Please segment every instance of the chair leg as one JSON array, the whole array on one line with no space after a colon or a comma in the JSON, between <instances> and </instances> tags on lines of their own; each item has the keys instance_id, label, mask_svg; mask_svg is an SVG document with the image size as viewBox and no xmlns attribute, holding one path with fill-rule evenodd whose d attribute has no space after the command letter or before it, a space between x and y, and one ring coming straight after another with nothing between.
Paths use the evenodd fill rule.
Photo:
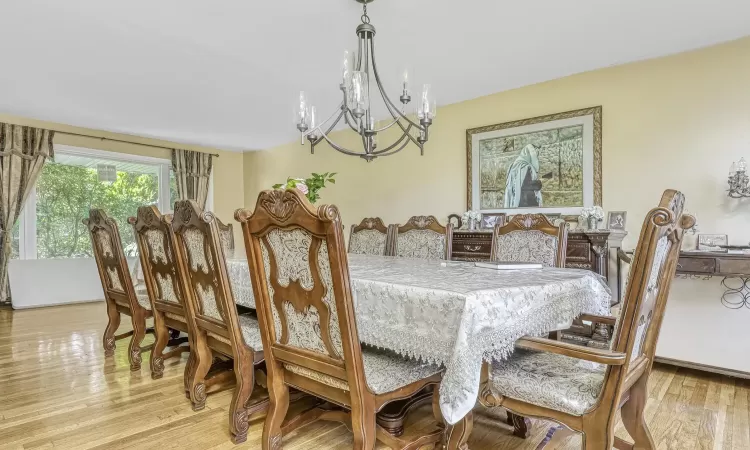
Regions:
<instances>
[{"instance_id":1,"label":"chair leg","mask_svg":"<svg viewBox=\"0 0 750 450\"><path fill-rule=\"evenodd\" d=\"M234 362L234 370L236 378L236 384L229 412L230 430L234 444L239 444L246 441L249 425L248 421L249 417L247 405L253 391L254 381L253 352L241 351L236 356Z\"/></svg>"},{"instance_id":2,"label":"chair leg","mask_svg":"<svg viewBox=\"0 0 750 450\"><path fill-rule=\"evenodd\" d=\"M439 448L462 450L469 450L468 443L467 443L473 428L473 413L469 412L465 417L455 424L451 426L447 426L444 435L442 443L443 447L437 446Z\"/></svg>"},{"instance_id":3,"label":"chair leg","mask_svg":"<svg viewBox=\"0 0 750 450\"><path fill-rule=\"evenodd\" d=\"M518 437L525 439L529 437L530 433L531 421L527 418L511 412L512 411L507 411L507 423L515 428L514 429L513 434Z\"/></svg>"},{"instance_id":4,"label":"chair leg","mask_svg":"<svg viewBox=\"0 0 750 450\"><path fill-rule=\"evenodd\" d=\"M352 422L352 430L354 439L353 450L373 450L377 440L376 414L374 409L370 409L360 406L358 407L353 407L351 412Z\"/></svg>"},{"instance_id":5,"label":"chair leg","mask_svg":"<svg viewBox=\"0 0 750 450\"><path fill-rule=\"evenodd\" d=\"M592 429L586 429L582 435L582 450L611 450L614 444L614 434L612 431L605 428L601 428L589 427Z\"/></svg>"},{"instance_id":6,"label":"chair leg","mask_svg":"<svg viewBox=\"0 0 750 450\"><path fill-rule=\"evenodd\" d=\"M105 354L105 357L113 356L116 347L115 340L115 332L119 327L121 319L121 314L117 309L114 301L110 300L106 300L107 308L108 322L103 337L103 346Z\"/></svg>"},{"instance_id":7,"label":"chair leg","mask_svg":"<svg viewBox=\"0 0 750 450\"><path fill-rule=\"evenodd\" d=\"M194 411L202 410L205 406L207 392L206 394L205 378L209 371L213 360L212 352L207 344L205 334L201 333L195 333L195 348L191 348L191 356L193 363L189 365L190 373L188 377L190 397Z\"/></svg>"},{"instance_id":8,"label":"chair leg","mask_svg":"<svg viewBox=\"0 0 750 450\"><path fill-rule=\"evenodd\" d=\"M265 421L262 440L262 450L280 450L282 447L282 440L283 436L281 428L289 407L289 387L284 383L283 376L283 368L279 363L274 363L276 367L268 367L268 389L270 406ZM271 364L267 359L266 364Z\"/></svg>"},{"instance_id":9,"label":"chair leg","mask_svg":"<svg viewBox=\"0 0 750 450\"><path fill-rule=\"evenodd\" d=\"M621 416L623 424L630 435L634 440L634 444L633 448L636 450L654 450L656 447L647 425L644 413L647 397L647 376L642 375L640 379L631 387L629 400L621 407Z\"/></svg>"},{"instance_id":10,"label":"chair leg","mask_svg":"<svg viewBox=\"0 0 750 450\"><path fill-rule=\"evenodd\" d=\"M186 397L190 399L191 388L192 384L191 383L194 372L195 359L196 359L195 353L196 353L195 347L191 336L190 343L190 350L188 360L185 367L183 377L184 389Z\"/></svg>"},{"instance_id":11,"label":"chair leg","mask_svg":"<svg viewBox=\"0 0 750 450\"><path fill-rule=\"evenodd\" d=\"M130 371L140 371L142 359L141 356L142 350L141 345L146 333L146 328L145 317L143 314L134 312L132 317L133 333L129 347L129 351Z\"/></svg>"},{"instance_id":12,"label":"chair leg","mask_svg":"<svg viewBox=\"0 0 750 450\"><path fill-rule=\"evenodd\" d=\"M153 312L156 340L153 347L150 358L151 374L152 379L157 379L162 378L164 369L164 361L163 352L169 340L169 331L164 323L163 314L155 309Z\"/></svg>"}]
</instances>

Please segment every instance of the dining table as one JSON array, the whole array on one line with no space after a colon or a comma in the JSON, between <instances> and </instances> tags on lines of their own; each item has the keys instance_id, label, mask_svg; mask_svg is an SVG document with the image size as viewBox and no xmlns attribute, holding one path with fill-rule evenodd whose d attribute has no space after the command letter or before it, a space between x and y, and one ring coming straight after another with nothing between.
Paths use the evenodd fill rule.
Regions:
<instances>
[{"instance_id":1,"label":"dining table","mask_svg":"<svg viewBox=\"0 0 750 450\"><path fill-rule=\"evenodd\" d=\"M405 357L442 365L445 369L439 393L440 409L448 425L456 424L469 416L477 401L483 363L500 364L512 354L517 339L529 335L540 336L566 327L582 313L609 315L611 293L603 277L591 271L581 269L553 268L510 269L464 262L350 254L348 260L351 288L360 341L364 344L393 351ZM227 266L236 304L256 308L246 256L227 257Z\"/></svg>"}]
</instances>

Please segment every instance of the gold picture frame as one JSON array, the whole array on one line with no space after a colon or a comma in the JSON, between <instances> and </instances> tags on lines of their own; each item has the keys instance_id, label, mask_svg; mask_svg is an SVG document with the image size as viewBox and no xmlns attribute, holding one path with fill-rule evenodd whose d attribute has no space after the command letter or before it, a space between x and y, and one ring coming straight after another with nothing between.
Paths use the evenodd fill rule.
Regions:
<instances>
[{"instance_id":1,"label":"gold picture frame","mask_svg":"<svg viewBox=\"0 0 750 450\"><path fill-rule=\"evenodd\" d=\"M505 212L510 215L527 212L558 213L564 215L577 215L572 209L581 209L572 207L558 208L545 208L541 207L533 208L517 207L508 209L502 208L482 209L478 201L474 204L479 193L473 190L480 187L474 185L475 172L479 170L474 163L474 154L478 149L473 148L475 139L481 134L502 131L507 131L510 135L513 129L552 122L581 119L590 116L590 130L585 131L591 133L591 146L588 151L592 154L590 161L593 166L590 171L593 180L589 181L591 188L588 195L591 200L587 203L584 199L584 206L602 205L602 106L587 108L497 124L467 129L466 134L467 158L467 210L476 210L490 212ZM550 123L551 129L556 125Z\"/></svg>"}]
</instances>

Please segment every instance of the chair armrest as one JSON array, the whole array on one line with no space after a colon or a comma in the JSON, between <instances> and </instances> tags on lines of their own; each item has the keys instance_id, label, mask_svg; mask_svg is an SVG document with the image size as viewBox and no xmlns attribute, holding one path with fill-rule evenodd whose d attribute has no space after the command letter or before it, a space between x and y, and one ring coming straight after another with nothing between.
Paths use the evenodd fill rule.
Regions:
<instances>
[{"instance_id":1,"label":"chair armrest","mask_svg":"<svg viewBox=\"0 0 750 450\"><path fill-rule=\"evenodd\" d=\"M585 313L577 317L581 320L584 320L602 324L614 326L616 323L616 318L612 316L603 316Z\"/></svg>"},{"instance_id":2,"label":"chair armrest","mask_svg":"<svg viewBox=\"0 0 750 450\"><path fill-rule=\"evenodd\" d=\"M624 364L626 359L626 354L619 352L614 352L610 350L587 347L544 338L530 337L526 336L516 341L516 347L519 348L553 353L602 364L619 366Z\"/></svg>"}]
</instances>

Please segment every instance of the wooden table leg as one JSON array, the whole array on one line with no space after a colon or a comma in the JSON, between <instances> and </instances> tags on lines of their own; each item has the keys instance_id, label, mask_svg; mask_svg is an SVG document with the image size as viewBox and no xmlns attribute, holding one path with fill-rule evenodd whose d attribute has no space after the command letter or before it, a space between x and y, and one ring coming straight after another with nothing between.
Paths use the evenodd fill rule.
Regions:
<instances>
[{"instance_id":1,"label":"wooden table leg","mask_svg":"<svg viewBox=\"0 0 750 450\"><path fill-rule=\"evenodd\" d=\"M529 437L530 433L530 428L531 424L529 419L511 412L512 411L507 411L507 423L515 428L514 429L513 434L518 437L525 439Z\"/></svg>"},{"instance_id":2,"label":"wooden table leg","mask_svg":"<svg viewBox=\"0 0 750 450\"><path fill-rule=\"evenodd\" d=\"M442 445L437 447L449 450L469 450L468 443L467 443L473 428L473 413L469 412L466 416L454 425L447 426L443 436Z\"/></svg>"}]
</instances>

